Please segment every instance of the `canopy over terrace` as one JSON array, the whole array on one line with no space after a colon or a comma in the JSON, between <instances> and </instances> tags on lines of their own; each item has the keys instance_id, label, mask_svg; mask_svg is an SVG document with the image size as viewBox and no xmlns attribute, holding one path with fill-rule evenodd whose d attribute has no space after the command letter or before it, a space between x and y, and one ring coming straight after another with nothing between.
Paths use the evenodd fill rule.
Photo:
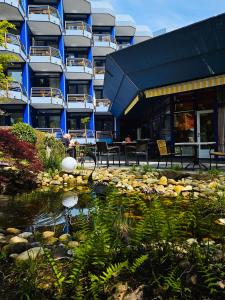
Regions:
<instances>
[{"instance_id":1,"label":"canopy over terrace","mask_svg":"<svg viewBox=\"0 0 225 300\"><path fill-rule=\"evenodd\" d=\"M225 84L225 13L174 31L111 54L107 57L105 82L104 91L105 96L110 99L112 103L111 110L115 117L119 117L124 114L127 114L139 101L144 96L148 98L209 87L212 87Z\"/></svg>"}]
</instances>

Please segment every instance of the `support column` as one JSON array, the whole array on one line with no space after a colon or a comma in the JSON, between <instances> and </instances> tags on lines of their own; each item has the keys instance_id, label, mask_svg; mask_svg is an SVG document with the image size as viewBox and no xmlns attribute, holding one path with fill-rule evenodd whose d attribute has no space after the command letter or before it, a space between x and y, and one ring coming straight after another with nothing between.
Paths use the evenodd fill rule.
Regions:
<instances>
[{"instance_id":1,"label":"support column","mask_svg":"<svg viewBox=\"0 0 225 300\"><path fill-rule=\"evenodd\" d=\"M120 132L121 134L120 125L120 119L115 117L114 118L114 126L115 138L118 139L120 138Z\"/></svg>"},{"instance_id":2,"label":"support column","mask_svg":"<svg viewBox=\"0 0 225 300\"><path fill-rule=\"evenodd\" d=\"M62 129L63 133L66 133L67 131L67 113L66 108L63 108L61 112L60 121L60 128Z\"/></svg>"},{"instance_id":3,"label":"support column","mask_svg":"<svg viewBox=\"0 0 225 300\"><path fill-rule=\"evenodd\" d=\"M60 128L62 129L63 133L66 133L67 131L67 117L66 100L66 80L65 75L63 72L60 77L60 89L64 98L64 106L61 112L60 121Z\"/></svg>"}]
</instances>

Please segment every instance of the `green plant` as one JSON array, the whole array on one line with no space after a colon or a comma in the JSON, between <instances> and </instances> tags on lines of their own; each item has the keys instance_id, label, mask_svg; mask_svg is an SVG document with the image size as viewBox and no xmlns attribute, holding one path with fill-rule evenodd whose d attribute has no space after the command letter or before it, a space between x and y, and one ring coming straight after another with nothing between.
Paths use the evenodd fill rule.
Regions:
<instances>
[{"instance_id":1,"label":"green plant","mask_svg":"<svg viewBox=\"0 0 225 300\"><path fill-rule=\"evenodd\" d=\"M19 139L26 142L33 144L35 144L37 140L36 133L34 129L29 125L21 122L17 122L19 123L15 123L12 127L12 133Z\"/></svg>"},{"instance_id":2,"label":"green plant","mask_svg":"<svg viewBox=\"0 0 225 300\"><path fill-rule=\"evenodd\" d=\"M90 118L89 117L85 117L81 119L81 123L84 125L85 135L85 141L87 145L87 126L90 121Z\"/></svg>"},{"instance_id":3,"label":"green plant","mask_svg":"<svg viewBox=\"0 0 225 300\"><path fill-rule=\"evenodd\" d=\"M39 156L43 163L45 169L51 173L56 170L60 170L61 168L61 163L63 159L65 156L65 148L62 142L58 140L57 140L51 135L45 135L42 140L39 140L38 148Z\"/></svg>"}]
</instances>

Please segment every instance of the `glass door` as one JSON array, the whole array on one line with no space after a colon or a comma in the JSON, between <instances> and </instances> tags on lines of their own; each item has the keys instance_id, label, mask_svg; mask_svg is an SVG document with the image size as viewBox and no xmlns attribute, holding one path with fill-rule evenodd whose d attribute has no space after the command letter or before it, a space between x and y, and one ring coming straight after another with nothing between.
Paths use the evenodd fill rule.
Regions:
<instances>
[{"instance_id":1,"label":"glass door","mask_svg":"<svg viewBox=\"0 0 225 300\"><path fill-rule=\"evenodd\" d=\"M206 143L215 142L214 130L213 123L213 110L207 110L203 111L198 111L197 114L197 142L200 143ZM209 158L209 151L211 146L209 145L199 145L199 158Z\"/></svg>"}]
</instances>

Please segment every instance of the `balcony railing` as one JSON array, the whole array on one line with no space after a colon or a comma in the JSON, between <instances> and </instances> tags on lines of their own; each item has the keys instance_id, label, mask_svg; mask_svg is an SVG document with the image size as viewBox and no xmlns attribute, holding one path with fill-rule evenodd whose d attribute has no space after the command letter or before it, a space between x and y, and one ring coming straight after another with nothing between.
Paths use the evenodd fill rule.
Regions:
<instances>
[{"instance_id":1,"label":"balcony railing","mask_svg":"<svg viewBox=\"0 0 225 300\"><path fill-rule=\"evenodd\" d=\"M96 131L96 139L113 139L113 135L112 131Z\"/></svg>"},{"instance_id":2,"label":"balcony railing","mask_svg":"<svg viewBox=\"0 0 225 300\"><path fill-rule=\"evenodd\" d=\"M59 50L56 48L55 48L48 46L31 46L30 49L30 56L48 56L61 59L61 56Z\"/></svg>"},{"instance_id":3,"label":"balcony railing","mask_svg":"<svg viewBox=\"0 0 225 300\"><path fill-rule=\"evenodd\" d=\"M92 103L93 101L93 100L92 96L85 94L68 94L67 97L67 103L72 102L83 103L87 104L85 103Z\"/></svg>"},{"instance_id":4,"label":"balcony railing","mask_svg":"<svg viewBox=\"0 0 225 300\"><path fill-rule=\"evenodd\" d=\"M36 87L31 89L31 98L34 97L43 97L54 98L58 98L63 99L63 96L61 90L57 88L41 87Z\"/></svg>"},{"instance_id":5,"label":"balcony railing","mask_svg":"<svg viewBox=\"0 0 225 300\"><path fill-rule=\"evenodd\" d=\"M65 24L65 29L68 30L76 30L83 31L83 35L85 31L91 33L92 31L92 29L90 25L84 22L80 21L66 21Z\"/></svg>"},{"instance_id":6,"label":"balcony railing","mask_svg":"<svg viewBox=\"0 0 225 300\"><path fill-rule=\"evenodd\" d=\"M118 50L121 50L126 48L130 46L132 46L128 43L126 44L118 44Z\"/></svg>"},{"instance_id":7,"label":"balcony railing","mask_svg":"<svg viewBox=\"0 0 225 300\"><path fill-rule=\"evenodd\" d=\"M68 131L70 135L71 133L72 138L77 139L82 139L86 137L85 130L69 130L70 131ZM93 138L91 139L95 138L95 131L91 130L87 130L86 132L87 134L87 138Z\"/></svg>"},{"instance_id":8,"label":"balcony railing","mask_svg":"<svg viewBox=\"0 0 225 300\"><path fill-rule=\"evenodd\" d=\"M21 84L19 82L15 81L12 81L7 84L7 88L6 91L19 92L22 94L27 95L26 91L25 90Z\"/></svg>"},{"instance_id":9,"label":"balcony railing","mask_svg":"<svg viewBox=\"0 0 225 300\"><path fill-rule=\"evenodd\" d=\"M106 42L110 44L111 43L117 44L116 43L116 39L109 34L93 34L93 41L96 42Z\"/></svg>"},{"instance_id":10,"label":"balcony railing","mask_svg":"<svg viewBox=\"0 0 225 300\"><path fill-rule=\"evenodd\" d=\"M111 101L107 99L97 99L95 100L96 106L97 107L109 107L111 103Z\"/></svg>"},{"instance_id":11,"label":"balcony railing","mask_svg":"<svg viewBox=\"0 0 225 300\"><path fill-rule=\"evenodd\" d=\"M22 43L21 43L19 35L12 34L10 33L6 33L4 37L4 42L5 48L7 44L11 44L17 46L25 53L25 49Z\"/></svg>"},{"instance_id":12,"label":"balcony railing","mask_svg":"<svg viewBox=\"0 0 225 300\"><path fill-rule=\"evenodd\" d=\"M69 67L83 67L85 70L85 67L90 68L94 67L92 66L92 62L89 60L85 58L67 58L66 61L66 65Z\"/></svg>"},{"instance_id":13,"label":"balcony railing","mask_svg":"<svg viewBox=\"0 0 225 300\"><path fill-rule=\"evenodd\" d=\"M29 5L28 8L28 14L31 15L35 14L38 15L48 15L49 21L52 16L57 18L60 19L60 17L57 9L54 7L47 5Z\"/></svg>"},{"instance_id":14,"label":"balcony railing","mask_svg":"<svg viewBox=\"0 0 225 300\"><path fill-rule=\"evenodd\" d=\"M94 67L94 74L97 75L104 75L105 73L105 67L104 66L100 67L96 67L98 66Z\"/></svg>"}]
</instances>

